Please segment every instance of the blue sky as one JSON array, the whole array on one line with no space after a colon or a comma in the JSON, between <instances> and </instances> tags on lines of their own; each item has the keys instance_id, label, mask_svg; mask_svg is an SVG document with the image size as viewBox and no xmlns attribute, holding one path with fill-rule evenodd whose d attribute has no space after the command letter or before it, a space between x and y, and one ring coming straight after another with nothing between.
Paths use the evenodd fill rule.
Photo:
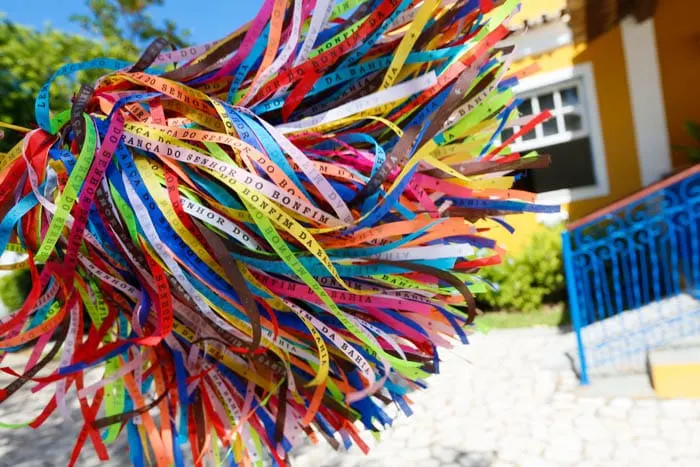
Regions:
<instances>
[{"instance_id":1,"label":"blue sky","mask_svg":"<svg viewBox=\"0 0 700 467\"><path fill-rule=\"evenodd\" d=\"M191 42L199 44L220 38L254 17L261 5L263 0L165 0L165 7L152 8L148 11L155 20L159 21L165 18L172 19L182 28L191 30ZM79 27L69 21L69 17L74 13L83 14L87 11L84 0L2 0L0 7L0 16L4 15L12 21L42 29L46 23L59 30L76 33L80 32Z\"/></svg>"}]
</instances>

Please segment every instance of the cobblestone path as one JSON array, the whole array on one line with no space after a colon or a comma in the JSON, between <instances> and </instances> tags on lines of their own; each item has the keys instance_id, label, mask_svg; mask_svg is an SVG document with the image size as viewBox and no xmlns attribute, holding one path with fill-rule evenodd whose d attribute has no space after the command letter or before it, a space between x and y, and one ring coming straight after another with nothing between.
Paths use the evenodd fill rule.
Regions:
<instances>
[{"instance_id":1,"label":"cobblestone path","mask_svg":"<svg viewBox=\"0 0 700 467\"><path fill-rule=\"evenodd\" d=\"M486 335L473 335L471 345L443 352L442 374L430 379L430 390L412 395L414 415L410 418L400 416L377 445L368 437L373 451L366 457L357 448L337 453L325 445L300 447L292 459L294 467L337 466L341 467L408 466L602 466L700 466L700 401L676 400L661 401L653 398L591 397L581 395L574 374L562 365L553 365L573 343L573 336L545 328L513 331L494 331ZM76 422L61 422L59 417L52 417L39 432L30 429L4 430L0 433L0 467L65 466L80 425ZM0 421L12 423L31 419L47 402L39 395L27 399L11 398L0 406ZM110 451L112 459L107 465L129 465L124 442ZM87 445L78 465L91 466L98 465L92 450ZM0 376L2 386L9 382ZM79 413L74 406L76 420Z\"/></svg>"}]
</instances>

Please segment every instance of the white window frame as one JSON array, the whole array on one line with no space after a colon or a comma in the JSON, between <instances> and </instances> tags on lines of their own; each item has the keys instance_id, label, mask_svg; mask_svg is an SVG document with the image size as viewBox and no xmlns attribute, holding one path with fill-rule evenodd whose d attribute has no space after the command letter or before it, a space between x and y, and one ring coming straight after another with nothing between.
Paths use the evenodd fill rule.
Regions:
<instances>
[{"instance_id":1,"label":"white window frame","mask_svg":"<svg viewBox=\"0 0 700 467\"><path fill-rule=\"evenodd\" d=\"M577 106L585 113L584 123L587 127L575 132L567 132L547 137L546 145L564 143L580 137L587 131L591 146L593 167L596 184L588 186L556 190L538 194L538 201L546 203L561 204L606 196L610 193L605 150L602 134L599 109L592 64L588 62L544 73L540 73L522 80L514 88L515 94L545 93L552 88L559 88L562 83L579 78L583 92L580 96L580 102ZM542 146L542 139L511 144L513 151L525 151L532 148ZM537 111L533 109L535 116Z\"/></svg>"},{"instance_id":2,"label":"white window frame","mask_svg":"<svg viewBox=\"0 0 700 467\"><path fill-rule=\"evenodd\" d=\"M510 146L519 152L528 152L544 146L556 145L577 139L588 138L590 134L590 130L587 116L588 110L586 105L580 100L578 104L562 106L560 91L565 88L574 87L577 91L578 97L586 94L580 79L557 82L556 84L538 87L531 91L518 93L517 97L530 100L532 106L530 114L520 117L519 121L513 123L527 122L544 110L540 106L539 97L552 93L555 107L553 119L557 125L557 130L562 129L553 135L544 136L543 123L536 125L534 131L536 138L525 140L523 135L519 136ZM565 117L568 113L581 115L581 128L573 131L565 130ZM520 128L511 128L515 130Z\"/></svg>"}]
</instances>

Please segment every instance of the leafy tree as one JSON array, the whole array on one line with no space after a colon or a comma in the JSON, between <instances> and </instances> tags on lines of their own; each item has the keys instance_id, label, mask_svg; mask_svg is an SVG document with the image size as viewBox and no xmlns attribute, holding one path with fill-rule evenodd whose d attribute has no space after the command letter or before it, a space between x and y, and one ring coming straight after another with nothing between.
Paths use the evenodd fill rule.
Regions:
<instances>
[{"instance_id":1,"label":"leafy tree","mask_svg":"<svg viewBox=\"0 0 700 467\"><path fill-rule=\"evenodd\" d=\"M163 5L164 0L85 0L90 11L90 15L72 15L71 20L79 24L84 30L92 35L103 38L108 44L126 47L131 53L137 53L137 47L156 37L164 37L177 47L185 47L190 34L188 30L180 30L172 20L165 20L162 25L156 25L147 11L150 7Z\"/></svg>"},{"instance_id":2,"label":"leafy tree","mask_svg":"<svg viewBox=\"0 0 700 467\"><path fill-rule=\"evenodd\" d=\"M0 98L0 121L28 126L34 122L34 104L35 98L44 82L59 68L64 64L84 61L105 56L124 59L132 59L135 55L117 46L111 46L81 36L65 34L50 27L40 31L3 19L0 23ZM61 109L67 106L73 91L77 89L77 82L86 82L94 80L95 73L89 74L84 72L78 74L70 80L61 77L51 89L51 103L53 109ZM10 131L5 131L6 140L0 141L0 150L7 150L9 145L13 144L22 136Z\"/></svg>"},{"instance_id":3,"label":"leafy tree","mask_svg":"<svg viewBox=\"0 0 700 467\"><path fill-rule=\"evenodd\" d=\"M161 25L156 25L147 12L148 8L162 5L164 0L86 0L89 11L88 15L75 15L70 18L79 24L90 37L64 33L52 28L37 30L0 17L0 109L0 121L28 126L34 122L34 99L44 82L62 65L103 57L133 60L150 40L162 36L178 47L185 46L189 31L180 31L172 21L167 20ZM64 109L81 82L91 82L102 73L98 71L89 73L83 72L69 80L61 78L51 87L51 108ZM12 131L5 131L5 138L0 141L0 153L7 150L22 136Z\"/></svg>"}]
</instances>

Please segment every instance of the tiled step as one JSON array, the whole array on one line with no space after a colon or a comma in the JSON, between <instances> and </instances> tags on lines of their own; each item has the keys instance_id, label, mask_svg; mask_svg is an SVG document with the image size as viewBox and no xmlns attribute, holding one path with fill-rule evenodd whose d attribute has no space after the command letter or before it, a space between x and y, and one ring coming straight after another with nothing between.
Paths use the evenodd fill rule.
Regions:
<instances>
[{"instance_id":1,"label":"tiled step","mask_svg":"<svg viewBox=\"0 0 700 467\"><path fill-rule=\"evenodd\" d=\"M653 350L649 352L649 367L654 388L658 397L667 398L689 398L700 399L700 345L689 347L672 347Z\"/></svg>"}]
</instances>

